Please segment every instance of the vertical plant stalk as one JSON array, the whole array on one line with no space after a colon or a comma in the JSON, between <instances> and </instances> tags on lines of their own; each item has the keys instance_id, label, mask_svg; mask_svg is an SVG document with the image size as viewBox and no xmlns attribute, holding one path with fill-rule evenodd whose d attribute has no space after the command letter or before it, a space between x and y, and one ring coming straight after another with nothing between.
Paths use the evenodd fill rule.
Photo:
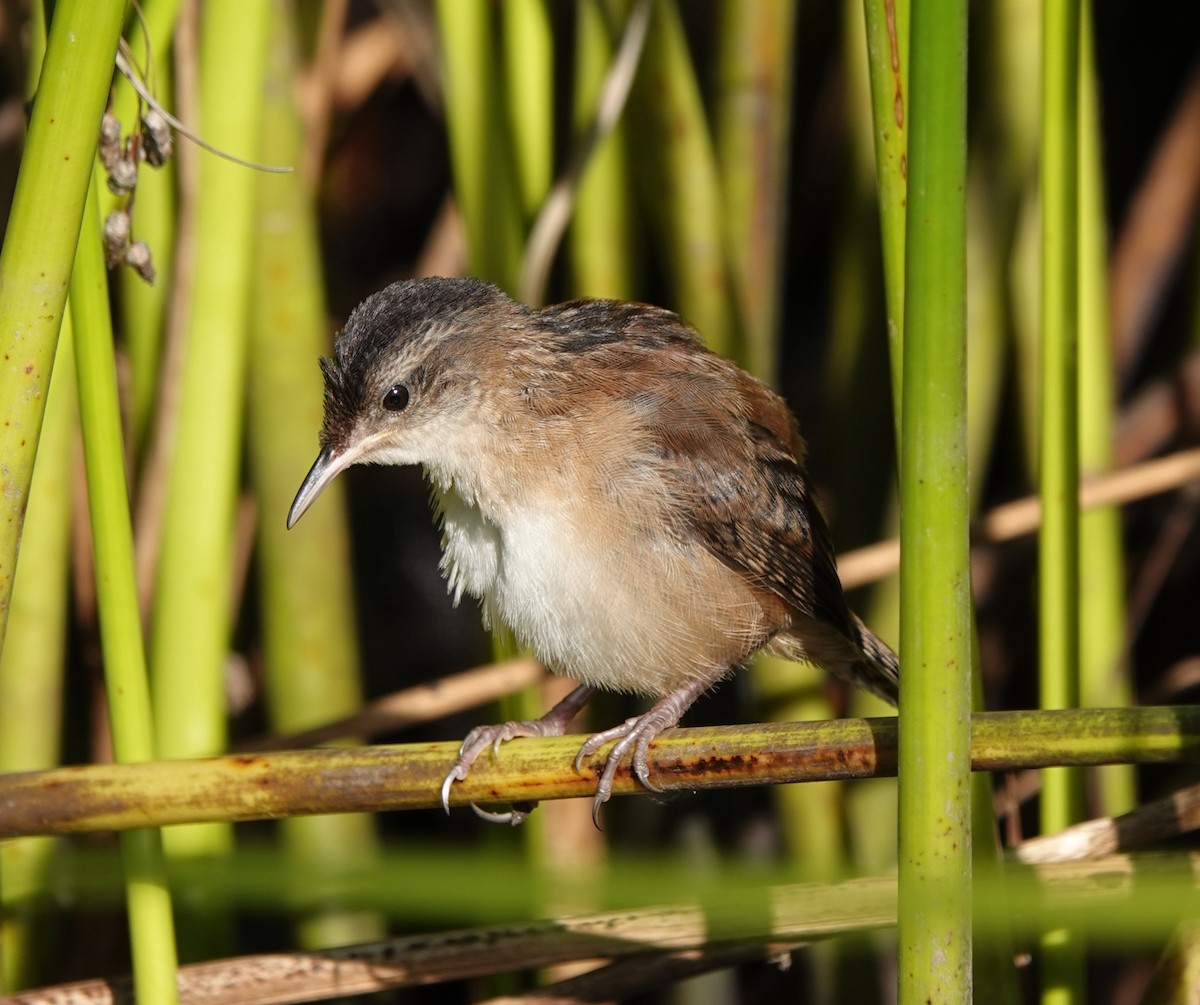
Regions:
<instances>
[{"instance_id":1,"label":"vertical plant stalk","mask_svg":"<svg viewBox=\"0 0 1200 1005\"><path fill-rule=\"evenodd\" d=\"M966 447L966 124L967 10L956 0L917 0L913 8L910 83L909 203L906 230L904 385L901 472L902 519L901 708L900 751L899 973L901 1002L969 1002L972 989L970 708L971 704L971 636Z\"/></svg>"},{"instance_id":2,"label":"vertical plant stalk","mask_svg":"<svg viewBox=\"0 0 1200 1005\"><path fill-rule=\"evenodd\" d=\"M832 446L826 453L838 511L837 528L842 542L897 534L899 505L893 451L899 445L886 427L893 424L895 392L886 340L885 312L879 254L880 228L874 148L874 122L863 7L853 4L842 7L841 49L846 83L845 162L830 264L828 340L824 385L828 416L826 431ZM867 875L896 869L898 783L892 778L843 783L778 787L778 798L799 801L787 791L840 786L848 874ZM865 965L861 949L839 948L836 995L839 1000L873 1000L878 997L879 968ZM894 645L898 642L899 597L898 578L894 575L872 587L862 615L875 632ZM892 710L878 698L856 688L849 696L848 715L889 715ZM875 956L894 953L894 933L875 941ZM838 825L836 819L822 824L791 823L810 830ZM868 443L876 445L869 455L861 448ZM820 718L838 714L828 707Z\"/></svg>"},{"instance_id":3,"label":"vertical plant stalk","mask_svg":"<svg viewBox=\"0 0 1200 1005\"><path fill-rule=\"evenodd\" d=\"M508 129L512 137L513 160L519 188L519 202L523 219L531 220L550 188L553 166L554 141L553 116L554 89L553 41L547 0L508 0L500 5L499 14L502 20L503 68Z\"/></svg>"},{"instance_id":4,"label":"vertical plant stalk","mask_svg":"<svg viewBox=\"0 0 1200 1005\"><path fill-rule=\"evenodd\" d=\"M1084 0L1081 9L1079 77L1079 314L1079 466L1082 474L1099 474L1112 470L1116 379L1110 342L1108 264L1100 113L1091 2ZM1124 706L1132 703L1131 669L1128 658L1128 621L1125 597L1126 576L1120 510L1116 507L1103 507L1080 515L1080 701L1086 706ZM1102 815L1115 816L1131 810L1137 803L1136 772L1130 765L1112 765L1095 769Z\"/></svg>"},{"instance_id":5,"label":"vertical plant stalk","mask_svg":"<svg viewBox=\"0 0 1200 1005\"><path fill-rule=\"evenodd\" d=\"M6 642L0 656L0 773L52 768L60 757L63 674L67 633L69 548L75 423L75 368L69 309L65 312L30 491L30 508L25 524ZM31 838L0 841L0 992L28 987L50 955L42 923L52 903L54 838Z\"/></svg>"},{"instance_id":6,"label":"vertical plant stalk","mask_svg":"<svg viewBox=\"0 0 1200 1005\"><path fill-rule=\"evenodd\" d=\"M909 71L910 0L864 0L875 138L875 153L888 323L888 333L893 377L895 420L898 437L901 429L903 346L905 307L905 239L908 190L908 159L909 125L906 118Z\"/></svg>"},{"instance_id":7,"label":"vertical plant stalk","mask_svg":"<svg viewBox=\"0 0 1200 1005\"><path fill-rule=\"evenodd\" d=\"M253 245L254 208L258 179L254 171L207 154L199 162L194 279L188 319L175 448L168 479L161 556L153 616L152 666L159 754L166 758L209 755L225 748L226 727L224 674L230 638L230 588L233 524L241 463L243 387ZM254 157L259 144L266 37L271 5L218 0L205 5L201 33L200 132L215 146L244 157ZM175 828L168 835L169 848L175 853L220 854L231 840L225 828Z\"/></svg>"},{"instance_id":8,"label":"vertical plant stalk","mask_svg":"<svg viewBox=\"0 0 1200 1005\"><path fill-rule=\"evenodd\" d=\"M971 517L976 518L1000 411L1002 382L996 376L1003 372L1006 352L1004 294L1007 275L998 250L1005 245L999 237L994 207L988 204L989 193L982 168L986 156L977 151L968 167L967 246L967 458ZM1018 996L1014 961L1015 946L998 925L992 937L974 943L974 980L976 1005L1013 1002ZM980 772L972 775L972 847L974 875L1002 876L1006 867L994 807L992 775ZM983 684L977 635L973 636L973 710L984 710ZM976 900L975 913L977 921L987 907Z\"/></svg>"},{"instance_id":9,"label":"vertical plant stalk","mask_svg":"<svg viewBox=\"0 0 1200 1005\"><path fill-rule=\"evenodd\" d=\"M134 571L133 543L105 266L102 254L97 176L85 214L70 292L78 368L78 392L95 563L97 601L113 749L118 762L153 761L155 753L151 707ZM166 880L160 833L154 829L125 832L121 837L135 986L138 1000L169 1003L178 1000L172 907Z\"/></svg>"},{"instance_id":10,"label":"vertical plant stalk","mask_svg":"<svg viewBox=\"0 0 1200 1005\"><path fill-rule=\"evenodd\" d=\"M542 204L531 227L522 264L519 299L534 307L545 303L550 271L564 233L570 223L582 179L589 169L596 154L622 115L641 55L650 18L650 0L641 0L633 6L615 53L608 43L606 30L595 6L582 5L577 23L577 45L582 51L576 60L575 117L577 121L570 150L560 174ZM608 256L621 256L625 243L618 239ZM620 221L627 226L613 234L618 238L627 237L628 221ZM606 167L624 166L624 159L606 163ZM625 274L633 269L626 257ZM600 207L606 214L610 206L606 204ZM612 182L610 171L604 181ZM626 204L623 211L628 214L631 208Z\"/></svg>"},{"instance_id":11,"label":"vertical plant stalk","mask_svg":"<svg viewBox=\"0 0 1200 1005\"><path fill-rule=\"evenodd\" d=\"M980 78L997 82L986 90L979 114L979 165L988 182L987 204L996 240L1000 278L1012 346L1009 351L1017 409L1020 447L1031 484L1036 484L1038 389L1038 325L1040 269L1038 242L1038 201L1036 166L1039 144L1041 32L1041 0L1011 0L980 9L985 15L980 48ZM997 383L993 372L987 380Z\"/></svg>"},{"instance_id":12,"label":"vertical plant stalk","mask_svg":"<svg viewBox=\"0 0 1200 1005\"><path fill-rule=\"evenodd\" d=\"M1071 708L1079 704L1079 610L1078 413L1078 161L1079 0L1047 0L1043 8L1043 93L1041 182L1042 224L1041 391L1039 465L1043 519L1039 539L1039 635L1040 703L1043 708ZM1082 1000L1084 974L1080 935L1061 928L1043 936L1042 1001L1056 1005ZM1055 768L1042 771L1041 824L1043 833L1054 833L1081 819L1082 777L1077 769Z\"/></svg>"},{"instance_id":13,"label":"vertical plant stalk","mask_svg":"<svg viewBox=\"0 0 1200 1005\"><path fill-rule=\"evenodd\" d=\"M454 189L467 234L469 267L473 274L498 284L508 293L515 294L518 282L523 240L517 183L502 108L491 5L485 0L438 0L436 7L441 47L441 61Z\"/></svg>"},{"instance_id":14,"label":"vertical plant stalk","mask_svg":"<svg viewBox=\"0 0 1200 1005\"><path fill-rule=\"evenodd\" d=\"M724 223L733 289L743 337L744 363L751 372L767 382L774 382L778 351L779 281L781 276L781 251L787 212L787 158L790 135L793 46L796 6L790 3L746 3L741 0L724 0L718 11L715 147L722 186Z\"/></svg>"},{"instance_id":15,"label":"vertical plant stalk","mask_svg":"<svg viewBox=\"0 0 1200 1005\"><path fill-rule=\"evenodd\" d=\"M875 132L876 172L880 206L884 275L894 376L898 371L904 343L905 227L908 205L908 130L905 109L908 80L910 19L908 0L864 0ZM990 269L988 239L995 232L989 226L982 236L967 228L967 283L974 283L977 296L969 297L968 347L966 428L968 512L971 506L970 473L982 475L995 421L995 362L1003 353L999 332L1002 279L983 276ZM1007 940L993 939L974 947L973 980L978 1001L1009 1001L1013 992L1012 946ZM991 779L985 774L971 776L972 852L973 867L1002 869L1001 853L992 806ZM977 641L972 623L971 651L972 705L983 708L983 693ZM900 424L904 385L896 380L893 399L896 422Z\"/></svg>"},{"instance_id":16,"label":"vertical plant stalk","mask_svg":"<svg viewBox=\"0 0 1200 1005\"><path fill-rule=\"evenodd\" d=\"M654 5L643 60L634 85L629 112L636 134L647 138L637 158L643 183L643 203L647 206L663 262L673 287L677 309L702 335L710 349L736 359L738 343L722 224L721 194L715 153L696 76L676 1L664 0Z\"/></svg>"},{"instance_id":17,"label":"vertical plant stalk","mask_svg":"<svg viewBox=\"0 0 1200 1005\"><path fill-rule=\"evenodd\" d=\"M572 291L575 295L627 299L635 296L636 255L627 130L622 119L598 143L581 176L568 241ZM573 119L576 136L588 129L597 111L601 89L616 51L608 31L602 0L581 0L576 6L576 35L574 109Z\"/></svg>"},{"instance_id":18,"label":"vertical plant stalk","mask_svg":"<svg viewBox=\"0 0 1200 1005\"><path fill-rule=\"evenodd\" d=\"M0 635L0 772L34 770L58 764L61 736L61 713L68 599L67 593L73 445L76 421L74 349L68 308L64 313L29 492L29 503L18 555L6 635ZM0 993L22 989L34 983L48 954L41 923L52 893L51 865L56 842L48 837L0 842ZM44 4L36 3L30 9L26 99L34 99L47 39Z\"/></svg>"},{"instance_id":19,"label":"vertical plant stalk","mask_svg":"<svg viewBox=\"0 0 1200 1005\"><path fill-rule=\"evenodd\" d=\"M249 469L262 517L259 530L261 593L267 709L274 733L294 733L357 711L362 706L348 531L342 483L337 482L297 529L288 532L283 517L315 451L322 410L321 378L316 361L329 347L313 195L305 178L298 172L286 175L259 174L248 375ZM322 877L351 860L368 869L379 851L371 815L347 814L335 816L294 817L280 822L286 862L300 874ZM305 141L294 95L296 64L292 34L294 4L289 0L272 0L273 17L260 158L274 164L294 164L302 155ZM312 949L381 939L385 931L377 913L329 907L300 913L300 944Z\"/></svg>"},{"instance_id":20,"label":"vertical plant stalk","mask_svg":"<svg viewBox=\"0 0 1200 1005\"><path fill-rule=\"evenodd\" d=\"M50 29L41 80L34 103L0 258L0 455L0 647L4 643L20 539L49 383L96 146L125 6L124 0L59 0Z\"/></svg>"}]
</instances>

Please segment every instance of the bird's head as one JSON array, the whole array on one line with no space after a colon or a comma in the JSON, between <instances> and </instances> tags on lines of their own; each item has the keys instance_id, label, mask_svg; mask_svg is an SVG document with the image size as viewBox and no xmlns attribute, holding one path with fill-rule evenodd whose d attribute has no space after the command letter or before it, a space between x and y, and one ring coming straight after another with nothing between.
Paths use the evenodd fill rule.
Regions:
<instances>
[{"instance_id":1,"label":"bird's head","mask_svg":"<svg viewBox=\"0 0 1200 1005\"><path fill-rule=\"evenodd\" d=\"M480 413L497 361L491 357L504 351L504 331L519 324L528 312L494 287L477 280L436 278L398 282L367 298L354 311L335 341L333 357L320 360L324 378L324 420L319 440L321 450L297 494L287 517L290 529L331 480L355 463L414 464L451 471L461 464L472 435L480 432Z\"/></svg>"}]
</instances>

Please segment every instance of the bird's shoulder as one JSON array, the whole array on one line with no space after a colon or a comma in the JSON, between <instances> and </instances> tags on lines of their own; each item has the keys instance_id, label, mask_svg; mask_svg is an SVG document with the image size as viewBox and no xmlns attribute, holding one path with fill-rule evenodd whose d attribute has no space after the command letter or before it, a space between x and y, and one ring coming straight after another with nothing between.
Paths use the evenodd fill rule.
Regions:
<instances>
[{"instance_id":1,"label":"bird's shoulder","mask_svg":"<svg viewBox=\"0 0 1200 1005\"><path fill-rule=\"evenodd\" d=\"M640 302L605 299L578 299L543 308L535 314L536 322L546 336L545 344L553 351L560 354L607 355L620 350L650 352L673 346L701 346L702 342L697 333L677 314L667 309Z\"/></svg>"}]
</instances>

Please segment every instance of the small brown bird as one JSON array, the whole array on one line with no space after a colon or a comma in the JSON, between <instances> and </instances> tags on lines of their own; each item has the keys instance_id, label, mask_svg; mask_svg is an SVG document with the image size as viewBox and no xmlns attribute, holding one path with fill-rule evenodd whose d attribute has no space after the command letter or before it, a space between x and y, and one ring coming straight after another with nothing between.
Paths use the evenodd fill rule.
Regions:
<instances>
[{"instance_id":1,"label":"small brown bird","mask_svg":"<svg viewBox=\"0 0 1200 1005\"><path fill-rule=\"evenodd\" d=\"M585 299L534 310L514 302L494 287L473 279L427 279L395 283L361 303L336 339L333 358L321 360L325 386L321 449L288 514L290 528L335 475L354 463L420 464L427 474L443 533L442 568L457 601L464 592L480 599L485 621L503 623L552 670L583 683L542 719L476 728L467 736L442 788L443 800L485 750L517 737L561 735L596 688L644 694L658 699L649 712L587 739L575 764L616 738L600 775L593 813L609 799L617 766L631 750L634 775L649 789L648 745L709 689L759 649L813 662L895 704L898 698L898 657L846 607L828 533L804 474L804 444L785 401L737 366L705 349L693 330L673 313L647 305ZM494 817L515 822L525 814L516 811Z\"/></svg>"}]
</instances>

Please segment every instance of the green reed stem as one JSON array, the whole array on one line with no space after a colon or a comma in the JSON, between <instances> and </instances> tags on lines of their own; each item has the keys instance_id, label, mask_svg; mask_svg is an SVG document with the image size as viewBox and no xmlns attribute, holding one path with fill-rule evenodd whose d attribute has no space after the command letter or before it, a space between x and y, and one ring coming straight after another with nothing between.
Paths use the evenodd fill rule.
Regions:
<instances>
[{"instance_id":1,"label":"green reed stem","mask_svg":"<svg viewBox=\"0 0 1200 1005\"><path fill-rule=\"evenodd\" d=\"M630 300L635 296L637 268L636 230L630 180L628 129L622 118L597 146L581 177L568 240L572 294ZM595 115L601 87L617 48L609 34L602 0L579 0L576 6L576 47L573 118L575 135L582 135Z\"/></svg>"},{"instance_id":2,"label":"green reed stem","mask_svg":"<svg viewBox=\"0 0 1200 1005\"><path fill-rule=\"evenodd\" d=\"M905 672L901 675L899 925L900 1002L968 1002L972 989L970 716L971 702L971 609L968 544L968 491L966 465L966 235L965 231L967 10L958 0L917 0L913 8L910 83L909 203L907 212L901 494L902 594L901 643Z\"/></svg>"},{"instance_id":3,"label":"green reed stem","mask_svg":"<svg viewBox=\"0 0 1200 1005\"><path fill-rule=\"evenodd\" d=\"M674 291L674 303L684 318L700 332L708 347L723 355L736 357L739 344L726 259L726 244L722 230L721 192L715 153L695 70L682 25L678 3L664 0L654 5L641 66L633 86L629 112L635 132L648 138L635 159L644 183L643 195L658 243L658 249Z\"/></svg>"},{"instance_id":4,"label":"green reed stem","mask_svg":"<svg viewBox=\"0 0 1200 1005\"><path fill-rule=\"evenodd\" d=\"M723 0L717 11L717 80L714 137L722 194L722 207L735 306L739 313L744 350L742 362L756 376L773 383L778 363L780 296L786 214L796 5L789 3L746 3L741 0Z\"/></svg>"},{"instance_id":5,"label":"green reed stem","mask_svg":"<svg viewBox=\"0 0 1200 1005\"><path fill-rule=\"evenodd\" d=\"M101 118L113 70L113 62L125 7L123 0L59 0L50 30L39 88L33 107L0 258L0 451L0 646L4 645L19 544L58 335L66 300Z\"/></svg>"},{"instance_id":6,"label":"green reed stem","mask_svg":"<svg viewBox=\"0 0 1200 1005\"><path fill-rule=\"evenodd\" d=\"M1081 11L1079 121L1079 375L1079 458L1081 474L1097 474L1112 470L1116 385L1111 348L1108 309L1108 263L1101 133L1101 116L1094 45L1091 2L1084 2ZM1131 671L1128 658L1128 620L1125 596L1126 577L1121 516L1118 507L1103 507L1080 515L1080 699L1087 706L1131 705ZM1098 770L1097 779L1102 811L1109 816L1128 811L1137 803L1136 773L1128 766L1113 766Z\"/></svg>"},{"instance_id":7,"label":"green reed stem","mask_svg":"<svg viewBox=\"0 0 1200 1005\"><path fill-rule=\"evenodd\" d=\"M1079 702L1079 567L1078 294L1079 160L1078 156L1079 0L1049 0L1043 8L1042 228L1041 388L1039 466L1043 518L1039 541L1039 620L1040 704L1045 708L1075 707ZM1042 1002L1046 1005L1064 1005L1084 1000L1083 949L1077 933L1058 928L1043 936ZM1041 822L1043 833L1057 831L1081 818L1082 809L1082 776L1076 771L1058 767L1042 773Z\"/></svg>"},{"instance_id":8,"label":"green reed stem","mask_svg":"<svg viewBox=\"0 0 1200 1005\"><path fill-rule=\"evenodd\" d=\"M482 0L438 0L435 6L440 34L447 120L455 194L467 234L469 271L497 284L511 294L516 294L523 241L517 181L513 172L510 137L504 123L492 5Z\"/></svg>"},{"instance_id":9,"label":"green reed stem","mask_svg":"<svg viewBox=\"0 0 1200 1005\"><path fill-rule=\"evenodd\" d=\"M909 66L910 0L864 0L875 137L875 156L878 187L889 339L894 389L902 388L902 352L905 317L905 239L908 192L908 149L910 128L906 116L908 106ZM901 428L901 393L893 394L897 434Z\"/></svg>"},{"instance_id":10,"label":"green reed stem","mask_svg":"<svg viewBox=\"0 0 1200 1005\"><path fill-rule=\"evenodd\" d=\"M0 656L0 773L47 768L59 763L68 606L68 582L74 446L76 423L74 350L69 308L64 317L31 486L6 640ZM38 838L0 843L0 989L11 991L28 986L51 954L40 914L52 904L54 841Z\"/></svg>"},{"instance_id":11,"label":"green reed stem","mask_svg":"<svg viewBox=\"0 0 1200 1005\"><path fill-rule=\"evenodd\" d=\"M554 56L548 0L507 0L499 7L502 29L504 94L507 126L512 138L513 162L519 189L519 203L524 219L532 219L550 188L554 156Z\"/></svg>"},{"instance_id":12,"label":"green reed stem","mask_svg":"<svg viewBox=\"0 0 1200 1005\"><path fill-rule=\"evenodd\" d=\"M150 699L134 569L133 542L105 264L102 256L98 174L86 207L70 292L78 368L78 390L94 554L98 610L113 751L119 763L153 761L155 752ZM135 984L138 1000L168 1003L178 1000L173 916L159 831L141 828L122 835L122 846Z\"/></svg>"}]
</instances>

